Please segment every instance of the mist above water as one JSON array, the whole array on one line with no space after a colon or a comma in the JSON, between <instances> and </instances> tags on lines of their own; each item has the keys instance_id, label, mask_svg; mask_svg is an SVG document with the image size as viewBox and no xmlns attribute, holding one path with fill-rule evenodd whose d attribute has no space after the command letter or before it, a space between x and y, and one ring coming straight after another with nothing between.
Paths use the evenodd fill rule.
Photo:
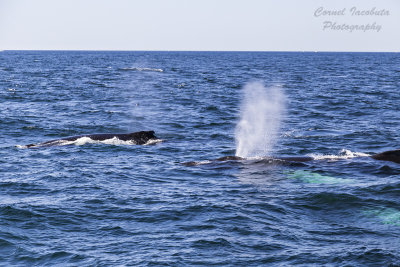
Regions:
<instances>
[{"instance_id":1,"label":"mist above water","mask_svg":"<svg viewBox=\"0 0 400 267\"><path fill-rule=\"evenodd\" d=\"M243 88L244 98L241 104L240 113L240 120L237 125L235 130L236 148L236 156L243 157L258 157L267 156L271 151L275 143L280 126L282 116L285 109L285 95L281 88L276 86L270 87L265 87L261 82L253 82L246 84Z\"/></svg>"}]
</instances>

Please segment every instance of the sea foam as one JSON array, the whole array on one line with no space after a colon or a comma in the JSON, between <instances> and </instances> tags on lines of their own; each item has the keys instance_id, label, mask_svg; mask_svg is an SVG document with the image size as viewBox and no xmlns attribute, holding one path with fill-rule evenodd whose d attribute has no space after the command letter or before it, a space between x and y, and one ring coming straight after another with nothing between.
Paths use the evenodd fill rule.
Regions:
<instances>
[{"instance_id":1,"label":"sea foam","mask_svg":"<svg viewBox=\"0 0 400 267\"><path fill-rule=\"evenodd\" d=\"M360 152L353 152L351 151L346 149L342 149L337 155L321 154L307 154L315 160L332 160L349 159L359 157L368 157L372 155Z\"/></svg>"}]
</instances>

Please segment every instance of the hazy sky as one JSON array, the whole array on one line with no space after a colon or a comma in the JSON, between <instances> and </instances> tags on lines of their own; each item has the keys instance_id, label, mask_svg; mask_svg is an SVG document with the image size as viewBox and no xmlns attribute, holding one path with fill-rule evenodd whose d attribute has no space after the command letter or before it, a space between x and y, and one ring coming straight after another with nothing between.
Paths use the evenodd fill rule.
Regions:
<instances>
[{"instance_id":1,"label":"hazy sky","mask_svg":"<svg viewBox=\"0 0 400 267\"><path fill-rule=\"evenodd\" d=\"M40 49L87 50L223 50L282 51L400 51L400 0L382 0L378 1L364 0L300 0L142 0L0 0L0 50Z\"/></svg>"}]
</instances>

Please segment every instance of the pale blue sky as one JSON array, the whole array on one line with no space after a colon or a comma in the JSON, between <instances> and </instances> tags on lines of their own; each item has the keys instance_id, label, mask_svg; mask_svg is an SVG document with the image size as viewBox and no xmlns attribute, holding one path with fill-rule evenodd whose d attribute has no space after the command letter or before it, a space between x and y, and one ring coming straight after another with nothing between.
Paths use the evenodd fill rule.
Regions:
<instances>
[{"instance_id":1,"label":"pale blue sky","mask_svg":"<svg viewBox=\"0 0 400 267\"><path fill-rule=\"evenodd\" d=\"M24 0L0 0L0 50L12 50L27 49L40 50L44 49L81 50L166 50L285 51L400 51L400 1L396 0L346 0L329 1L314 0L147 0ZM380 30L355 31L344 30L322 29L327 21L333 23L350 25L362 25L373 24L381 26ZM390 11L388 16L375 15L353 16L350 10L353 6L360 11L373 9ZM341 10L345 9L344 15L322 15L317 17L313 14L320 7L327 11Z\"/></svg>"}]
</instances>

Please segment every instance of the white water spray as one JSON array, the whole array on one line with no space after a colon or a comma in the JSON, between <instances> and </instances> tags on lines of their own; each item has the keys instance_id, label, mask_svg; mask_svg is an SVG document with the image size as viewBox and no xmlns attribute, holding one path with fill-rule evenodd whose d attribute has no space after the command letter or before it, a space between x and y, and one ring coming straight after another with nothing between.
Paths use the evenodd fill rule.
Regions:
<instances>
[{"instance_id":1,"label":"white water spray","mask_svg":"<svg viewBox=\"0 0 400 267\"><path fill-rule=\"evenodd\" d=\"M241 111L240 120L235 129L236 149L236 156L247 158L248 157L256 157L267 156L273 147L280 127L281 118L285 108L285 96L280 87L264 87L262 83L258 82L253 82L245 85L243 89L244 93L244 99L241 105Z\"/></svg>"}]
</instances>

